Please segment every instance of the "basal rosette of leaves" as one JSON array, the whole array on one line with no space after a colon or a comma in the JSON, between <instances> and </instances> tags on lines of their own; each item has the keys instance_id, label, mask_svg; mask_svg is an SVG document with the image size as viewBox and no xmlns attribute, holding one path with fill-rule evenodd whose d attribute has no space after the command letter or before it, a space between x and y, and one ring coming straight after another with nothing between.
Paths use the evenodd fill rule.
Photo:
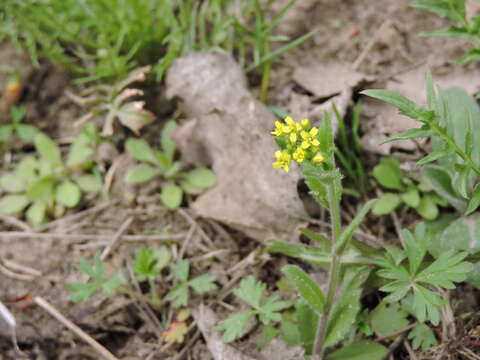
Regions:
<instances>
[{"instance_id":1,"label":"basal rosette of leaves","mask_svg":"<svg viewBox=\"0 0 480 360\"><path fill-rule=\"evenodd\" d=\"M80 203L82 195L100 191L102 183L102 178L94 166L93 155L99 140L96 128L92 125L86 126L70 147L65 160L62 158L60 149L55 142L43 133L38 133L33 140L38 156L27 156L14 165L14 170L0 177L0 213L9 215L23 213L28 221L33 225L39 225L49 218L62 216L67 208L72 208Z\"/></svg>"},{"instance_id":2,"label":"basal rosette of leaves","mask_svg":"<svg viewBox=\"0 0 480 360\"><path fill-rule=\"evenodd\" d=\"M173 120L166 123L162 130L160 138L161 150L154 150L145 140L131 138L126 141L126 149L131 156L141 163L125 175L125 182L131 184L140 184L149 182L155 179L163 179L162 189L160 195L161 202L170 210L175 210L181 205L184 194L198 195L207 189L213 187L216 183L216 176L210 169L204 168L197 168L187 171L181 168L181 161L175 159L175 155L176 145L171 135L177 124Z\"/></svg>"}]
</instances>

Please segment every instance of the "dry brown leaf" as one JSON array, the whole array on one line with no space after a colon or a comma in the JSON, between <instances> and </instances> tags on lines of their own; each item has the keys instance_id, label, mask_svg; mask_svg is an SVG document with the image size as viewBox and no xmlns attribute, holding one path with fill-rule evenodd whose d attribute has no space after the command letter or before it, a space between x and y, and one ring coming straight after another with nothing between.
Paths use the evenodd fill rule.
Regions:
<instances>
[{"instance_id":1,"label":"dry brown leaf","mask_svg":"<svg viewBox=\"0 0 480 360\"><path fill-rule=\"evenodd\" d=\"M166 80L168 97L178 96L183 102L186 114L194 119L179 129L177 134L179 138L178 144L187 162L200 166L211 165L218 178L218 185L202 195L192 204L192 208L201 216L215 219L233 227L260 241L264 241L273 237L292 238L298 236L296 230L307 215L297 192L297 184L300 178L300 171L294 165L288 174L271 166L277 147L271 134L275 119L273 114L248 91L243 71L229 55L207 51L189 54L176 60L168 71Z\"/></svg>"}]
</instances>

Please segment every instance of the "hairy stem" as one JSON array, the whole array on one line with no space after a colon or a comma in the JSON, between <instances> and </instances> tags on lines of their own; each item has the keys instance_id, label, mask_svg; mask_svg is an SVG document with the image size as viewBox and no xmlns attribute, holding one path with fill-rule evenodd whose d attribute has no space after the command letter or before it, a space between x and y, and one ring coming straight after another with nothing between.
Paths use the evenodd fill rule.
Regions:
<instances>
[{"instance_id":1,"label":"hairy stem","mask_svg":"<svg viewBox=\"0 0 480 360\"><path fill-rule=\"evenodd\" d=\"M336 248L341 231L340 200L336 194L338 194L340 185L338 181L333 181L333 183L329 185L327 190L330 215L332 226L332 234L331 239L332 243L331 252L331 261L329 273L328 286L323 315L319 319L313 351L314 354L318 354L322 360L325 349L324 345L329 317L333 304L335 293L340 281L341 265L340 258Z\"/></svg>"}]
</instances>

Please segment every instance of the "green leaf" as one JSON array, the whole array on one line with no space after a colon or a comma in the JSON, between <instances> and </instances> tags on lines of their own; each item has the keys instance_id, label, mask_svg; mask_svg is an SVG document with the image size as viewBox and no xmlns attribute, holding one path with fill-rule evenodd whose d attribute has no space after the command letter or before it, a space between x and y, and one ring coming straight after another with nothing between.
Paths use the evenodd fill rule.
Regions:
<instances>
[{"instance_id":1,"label":"green leaf","mask_svg":"<svg viewBox=\"0 0 480 360\"><path fill-rule=\"evenodd\" d=\"M180 171L182 168L181 162L180 161L176 161L172 163L171 166L166 169L163 175L167 179L171 179L175 177Z\"/></svg>"},{"instance_id":2,"label":"green leaf","mask_svg":"<svg viewBox=\"0 0 480 360\"><path fill-rule=\"evenodd\" d=\"M130 155L139 161L149 163L153 165L158 166L159 163L154 151L146 141L141 139L129 138L126 142L125 146Z\"/></svg>"},{"instance_id":3,"label":"green leaf","mask_svg":"<svg viewBox=\"0 0 480 360\"><path fill-rule=\"evenodd\" d=\"M365 217L375 204L377 200L370 200L362 206L362 208L357 213L354 218L345 229L341 232L338 242L337 249L337 254L341 254L347 246L349 247L353 234Z\"/></svg>"},{"instance_id":4,"label":"green leaf","mask_svg":"<svg viewBox=\"0 0 480 360\"><path fill-rule=\"evenodd\" d=\"M151 167L147 165L140 165L131 170L126 176L124 181L128 184L135 184L147 182L151 180L160 174L160 172L158 169Z\"/></svg>"},{"instance_id":5,"label":"green leaf","mask_svg":"<svg viewBox=\"0 0 480 360\"><path fill-rule=\"evenodd\" d=\"M185 180L194 186L200 188L204 189L212 187L216 184L216 177L214 173L210 170L206 168L197 168L192 170L185 174Z\"/></svg>"},{"instance_id":6,"label":"green leaf","mask_svg":"<svg viewBox=\"0 0 480 360\"><path fill-rule=\"evenodd\" d=\"M418 207L420 203L420 196L419 191L413 186L409 186L411 187L408 187L407 191L401 194L400 195L401 200L407 205L414 208Z\"/></svg>"},{"instance_id":7,"label":"green leaf","mask_svg":"<svg viewBox=\"0 0 480 360\"><path fill-rule=\"evenodd\" d=\"M317 329L319 320L319 316L304 300L300 299L297 304L296 314L297 316L298 328L301 340L305 349L306 355L311 355L316 336Z\"/></svg>"},{"instance_id":8,"label":"green leaf","mask_svg":"<svg viewBox=\"0 0 480 360\"><path fill-rule=\"evenodd\" d=\"M282 271L295 285L300 295L318 314L322 314L324 309L324 304L325 300L322 292L318 285L311 279L307 273L297 266L293 265L288 265L283 267Z\"/></svg>"},{"instance_id":9,"label":"green leaf","mask_svg":"<svg viewBox=\"0 0 480 360\"><path fill-rule=\"evenodd\" d=\"M412 139L420 138L429 137L433 135L433 133L428 126L421 126L423 127L410 129L387 138L381 143L383 144L394 141Z\"/></svg>"},{"instance_id":10,"label":"green leaf","mask_svg":"<svg viewBox=\"0 0 480 360\"><path fill-rule=\"evenodd\" d=\"M26 184L32 184L37 178L38 160L31 156L26 156L26 157L22 159L15 170L15 174Z\"/></svg>"},{"instance_id":11,"label":"green leaf","mask_svg":"<svg viewBox=\"0 0 480 360\"><path fill-rule=\"evenodd\" d=\"M189 273L189 262L186 260L181 260L176 263L170 265L170 268L171 272L176 278L179 282L187 282Z\"/></svg>"},{"instance_id":12,"label":"green leaf","mask_svg":"<svg viewBox=\"0 0 480 360\"><path fill-rule=\"evenodd\" d=\"M173 162L174 152L175 154L176 145L172 137L173 132L177 126L174 120L169 120L164 126L161 133L161 146L163 151L169 162Z\"/></svg>"},{"instance_id":13,"label":"green leaf","mask_svg":"<svg viewBox=\"0 0 480 360\"><path fill-rule=\"evenodd\" d=\"M31 224L35 226L37 226L41 224L44 220L46 215L47 206L45 202L39 201L35 201L29 208L26 213L26 217Z\"/></svg>"},{"instance_id":14,"label":"green leaf","mask_svg":"<svg viewBox=\"0 0 480 360\"><path fill-rule=\"evenodd\" d=\"M206 274L205 274L188 281L188 285L194 289L197 293L202 294L211 291L218 289L215 283L216 277L212 275Z\"/></svg>"},{"instance_id":15,"label":"green leaf","mask_svg":"<svg viewBox=\"0 0 480 360\"><path fill-rule=\"evenodd\" d=\"M399 165L398 161L392 158L382 158L379 165L375 166L373 170L373 174L376 180L384 187L388 189L403 190L404 186L402 180L403 175Z\"/></svg>"},{"instance_id":16,"label":"green leaf","mask_svg":"<svg viewBox=\"0 0 480 360\"><path fill-rule=\"evenodd\" d=\"M420 348L425 351L432 347L437 345L438 343L434 334L432 330L424 323L420 323L412 329L408 335L408 339L412 339L412 346L415 351Z\"/></svg>"},{"instance_id":17,"label":"green leaf","mask_svg":"<svg viewBox=\"0 0 480 360\"><path fill-rule=\"evenodd\" d=\"M21 212L31 201L24 195L6 195L0 199L0 213L6 215L15 214Z\"/></svg>"},{"instance_id":18,"label":"green leaf","mask_svg":"<svg viewBox=\"0 0 480 360\"><path fill-rule=\"evenodd\" d=\"M60 150L53 140L52 141L49 137L42 133L40 133L35 136L35 146L37 151L40 155L41 159L49 163L52 168L54 168L62 166L61 155Z\"/></svg>"},{"instance_id":19,"label":"green leaf","mask_svg":"<svg viewBox=\"0 0 480 360\"><path fill-rule=\"evenodd\" d=\"M409 6L429 11L441 17L450 19L454 21L461 22L466 22L465 13L465 7L464 0L456 1L447 0L439 1L435 1L417 0L410 3Z\"/></svg>"},{"instance_id":20,"label":"green leaf","mask_svg":"<svg viewBox=\"0 0 480 360\"><path fill-rule=\"evenodd\" d=\"M66 162L67 166L72 167L79 166L84 164L89 161L94 153L93 149L90 145L90 140L85 133L80 133L70 147Z\"/></svg>"},{"instance_id":21,"label":"green leaf","mask_svg":"<svg viewBox=\"0 0 480 360\"><path fill-rule=\"evenodd\" d=\"M321 245L322 248L326 251L330 251L331 247L331 245L330 241L320 234L317 233L305 228L299 228L298 230L304 235L310 239L311 240L316 242Z\"/></svg>"},{"instance_id":22,"label":"green leaf","mask_svg":"<svg viewBox=\"0 0 480 360\"><path fill-rule=\"evenodd\" d=\"M385 215L391 213L399 204L400 206L401 201L400 197L398 195L391 193L385 193L376 201L373 207L372 212L374 215Z\"/></svg>"},{"instance_id":23,"label":"green leaf","mask_svg":"<svg viewBox=\"0 0 480 360\"><path fill-rule=\"evenodd\" d=\"M465 200L461 199L454 189L452 185L452 180L450 175L448 171L443 168L439 166L432 165L424 168L424 177L430 184L436 193L441 197L445 199L454 207L458 210L463 213L468 205Z\"/></svg>"},{"instance_id":24,"label":"green leaf","mask_svg":"<svg viewBox=\"0 0 480 360\"><path fill-rule=\"evenodd\" d=\"M103 264L99 254L95 254L94 258L92 263L87 261L89 260L83 259L77 267L79 271L87 275L91 278L98 281L103 281L105 274L105 268Z\"/></svg>"},{"instance_id":25,"label":"green leaf","mask_svg":"<svg viewBox=\"0 0 480 360\"><path fill-rule=\"evenodd\" d=\"M393 333L400 330L404 329L409 323L407 318L408 314L400 308L399 304L393 304L389 305L385 302L381 302L370 314L370 321L372 328L377 336L385 336Z\"/></svg>"},{"instance_id":26,"label":"green leaf","mask_svg":"<svg viewBox=\"0 0 480 360\"><path fill-rule=\"evenodd\" d=\"M167 208L171 210L175 210L181 205L183 197L183 192L182 188L176 185L170 185L168 186L163 188L160 195L160 198L162 202Z\"/></svg>"},{"instance_id":27,"label":"green leaf","mask_svg":"<svg viewBox=\"0 0 480 360\"><path fill-rule=\"evenodd\" d=\"M432 197L427 194L422 197L419 204L416 208L417 213L427 220L433 220L438 216L439 212L438 207L436 203Z\"/></svg>"},{"instance_id":28,"label":"green leaf","mask_svg":"<svg viewBox=\"0 0 480 360\"><path fill-rule=\"evenodd\" d=\"M92 193L97 192L101 190L102 185L100 181L97 177L97 176L90 174L85 174L87 175L82 175L75 178L74 180L81 190L87 193Z\"/></svg>"},{"instance_id":29,"label":"green leaf","mask_svg":"<svg viewBox=\"0 0 480 360\"><path fill-rule=\"evenodd\" d=\"M109 297L115 295L118 289L121 285L125 284L125 280L123 276L121 271L117 271L107 280L103 282L102 287L103 292L105 296Z\"/></svg>"},{"instance_id":30,"label":"green leaf","mask_svg":"<svg viewBox=\"0 0 480 360\"><path fill-rule=\"evenodd\" d=\"M261 300L264 292L266 288L265 284L261 282L257 282L253 276L249 276L240 282L239 287L234 290L233 293L242 300L254 308L257 309L261 307Z\"/></svg>"},{"instance_id":31,"label":"green leaf","mask_svg":"<svg viewBox=\"0 0 480 360\"><path fill-rule=\"evenodd\" d=\"M97 283L71 283L66 285L66 289L68 290L70 300L77 303L87 301L101 286Z\"/></svg>"},{"instance_id":32,"label":"green leaf","mask_svg":"<svg viewBox=\"0 0 480 360\"><path fill-rule=\"evenodd\" d=\"M469 215L473 213L480 205L480 184L477 184L474 189L474 190L472 194L466 210L464 215Z\"/></svg>"},{"instance_id":33,"label":"green leaf","mask_svg":"<svg viewBox=\"0 0 480 360\"><path fill-rule=\"evenodd\" d=\"M417 120L421 118L425 111L422 107L417 106L414 102L395 92L387 90L365 90L360 93L383 101L389 103L394 106L398 108L401 114Z\"/></svg>"},{"instance_id":34,"label":"green leaf","mask_svg":"<svg viewBox=\"0 0 480 360\"><path fill-rule=\"evenodd\" d=\"M255 311L245 311L238 314L233 315L228 318L224 320L218 325L213 328L216 331L224 331L223 337L223 341L227 343L231 342L241 337L245 334L246 327L255 315Z\"/></svg>"},{"instance_id":35,"label":"green leaf","mask_svg":"<svg viewBox=\"0 0 480 360\"><path fill-rule=\"evenodd\" d=\"M341 288L341 296L338 301L334 304L328 323L327 330L327 334L325 342L325 346L333 346L342 340L351 329L356 320L357 315L361 309L360 300L363 289L363 285L371 271L371 267L363 266L354 266L346 269Z\"/></svg>"},{"instance_id":36,"label":"green leaf","mask_svg":"<svg viewBox=\"0 0 480 360\"><path fill-rule=\"evenodd\" d=\"M28 143L33 142L34 139L38 132L38 130L35 126L22 124L18 124L20 125L17 125L16 130L18 135L22 141Z\"/></svg>"},{"instance_id":37,"label":"green leaf","mask_svg":"<svg viewBox=\"0 0 480 360\"><path fill-rule=\"evenodd\" d=\"M195 186L189 182L185 180L181 180L180 183L181 188L188 194L197 195L203 192L204 190L205 189Z\"/></svg>"},{"instance_id":38,"label":"green leaf","mask_svg":"<svg viewBox=\"0 0 480 360\"><path fill-rule=\"evenodd\" d=\"M431 162L436 161L444 157L450 156L454 153L450 150L435 150L417 162L416 165L419 166L424 165Z\"/></svg>"},{"instance_id":39,"label":"green leaf","mask_svg":"<svg viewBox=\"0 0 480 360\"><path fill-rule=\"evenodd\" d=\"M313 198L323 207L328 208L327 191L325 185L323 184L322 177L325 173L319 167L310 162L302 162L301 165L303 176L305 177L305 181L308 187Z\"/></svg>"},{"instance_id":40,"label":"green leaf","mask_svg":"<svg viewBox=\"0 0 480 360\"><path fill-rule=\"evenodd\" d=\"M76 184L72 182L67 180L60 184L56 189L56 202L65 206L69 208L75 207L79 203L81 196L81 192L79 188Z\"/></svg>"},{"instance_id":41,"label":"green leaf","mask_svg":"<svg viewBox=\"0 0 480 360\"><path fill-rule=\"evenodd\" d=\"M32 201L42 201L47 203L53 200L54 196L54 180L52 176L44 176L33 183L28 189L26 194L28 198Z\"/></svg>"},{"instance_id":42,"label":"green leaf","mask_svg":"<svg viewBox=\"0 0 480 360\"><path fill-rule=\"evenodd\" d=\"M327 356L325 360L381 360L388 353L388 349L381 345L370 341L360 340L345 346L340 349L335 351Z\"/></svg>"},{"instance_id":43,"label":"green leaf","mask_svg":"<svg viewBox=\"0 0 480 360\"><path fill-rule=\"evenodd\" d=\"M160 270L157 268L157 264L158 260L153 249L153 248L142 247L135 252L135 257L132 263L134 271L139 281L144 281L148 279L153 279L160 274Z\"/></svg>"},{"instance_id":44,"label":"green leaf","mask_svg":"<svg viewBox=\"0 0 480 360\"><path fill-rule=\"evenodd\" d=\"M188 287L186 283L182 283L173 287L166 296L166 299L171 302L172 306L176 308L180 307L187 306L188 302L189 295L188 292Z\"/></svg>"},{"instance_id":45,"label":"green leaf","mask_svg":"<svg viewBox=\"0 0 480 360\"><path fill-rule=\"evenodd\" d=\"M21 180L24 180L20 178L15 174L7 174L0 177L0 189L7 192L21 192L25 190L25 183Z\"/></svg>"},{"instance_id":46,"label":"green leaf","mask_svg":"<svg viewBox=\"0 0 480 360\"><path fill-rule=\"evenodd\" d=\"M143 109L143 102L134 101L123 104L118 110L113 111L114 116L118 117L120 123L128 128L138 135L141 129L145 126L151 123L155 118L154 114L147 110Z\"/></svg>"}]
</instances>

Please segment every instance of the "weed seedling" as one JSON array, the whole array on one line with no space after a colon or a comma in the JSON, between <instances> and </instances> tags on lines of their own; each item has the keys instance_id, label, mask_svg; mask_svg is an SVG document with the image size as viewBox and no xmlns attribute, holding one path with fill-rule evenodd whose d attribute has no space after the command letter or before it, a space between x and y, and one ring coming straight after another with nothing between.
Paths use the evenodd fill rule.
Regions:
<instances>
[{"instance_id":1,"label":"weed seedling","mask_svg":"<svg viewBox=\"0 0 480 360\"><path fill-rule=\"evenodd\" d=\"M91 193L99 191L102 183L101 178L94 166L93 157L94 151L97 145L96 130L93 125L85 127L71 145L65 161L63 161L59 147L49 137L42 133L38 133L34 139L34 144L39 157L27 156L14 166L14 171L0 177L0 188L3 194L0 200L0 212L4 214L15 214L20 213L27 208L25 215L29 222L35 225L39 225L51 215L58 217L64 213L66 208L72 208L79 204L83 193Z\"/></svg>"},{"instance_id":2,"label":"weed seedling","mask_svg":"<svg viewBox=\"0 0 480 360\"><path fill-rule=\"evenodd\" d=\"M148 182L156 178L161 177L166 180L166 184L162 189L160 196L162 203L171 210L175 210L181 205L184 192L190 194L196 195L216 184L216 177L212 171L206 168L197 168L190 171L184 171L181 166L181 162L174 159L176 147L175 143L171 137L171 133L175 129L176 125L174 121L169 121L165 125L162 131L160 139L162 150L153 150L145 140L131 138L126 141L126 148L130 155L142 164L137 166L126 175L125 180L126 183L137 184Z\"/></svg>"},{"instance_id":3,"label":"weed seedling","mask_svg":"<svg viewBox=\"0 0 480 360\"><path fill-rule=\"evenodd\" d=\"M438 217L439 211L438 206L448 206L448 202L434 193L428 183L425 182L418 184L410 178L400 169L400 165L396 159L392 158L381 158L379 164L373 168L373 175L379 184L385 188L396 192L387 192L381 195L371 212L376 215L384 215L392 213L399 205L403 204L416 210L419 215L428 220L433 220Z\"/></svg>"},{"instance_id":4,"label":"weed seedling","mask_svg":"<svg viewBox=\"0 0 480 360\"><path fill-rule=\"evenodd\" d=\"M19 105L17 106L13 106L10 112L10 123L6 124L0 126L0 146L4 146L12 141L17 136L22 142L27 143L32 143L35 136L38 132L36 126L25 124L21 124L24 118L27 110L25 106Z\"/></svg>"}]
</instances>

